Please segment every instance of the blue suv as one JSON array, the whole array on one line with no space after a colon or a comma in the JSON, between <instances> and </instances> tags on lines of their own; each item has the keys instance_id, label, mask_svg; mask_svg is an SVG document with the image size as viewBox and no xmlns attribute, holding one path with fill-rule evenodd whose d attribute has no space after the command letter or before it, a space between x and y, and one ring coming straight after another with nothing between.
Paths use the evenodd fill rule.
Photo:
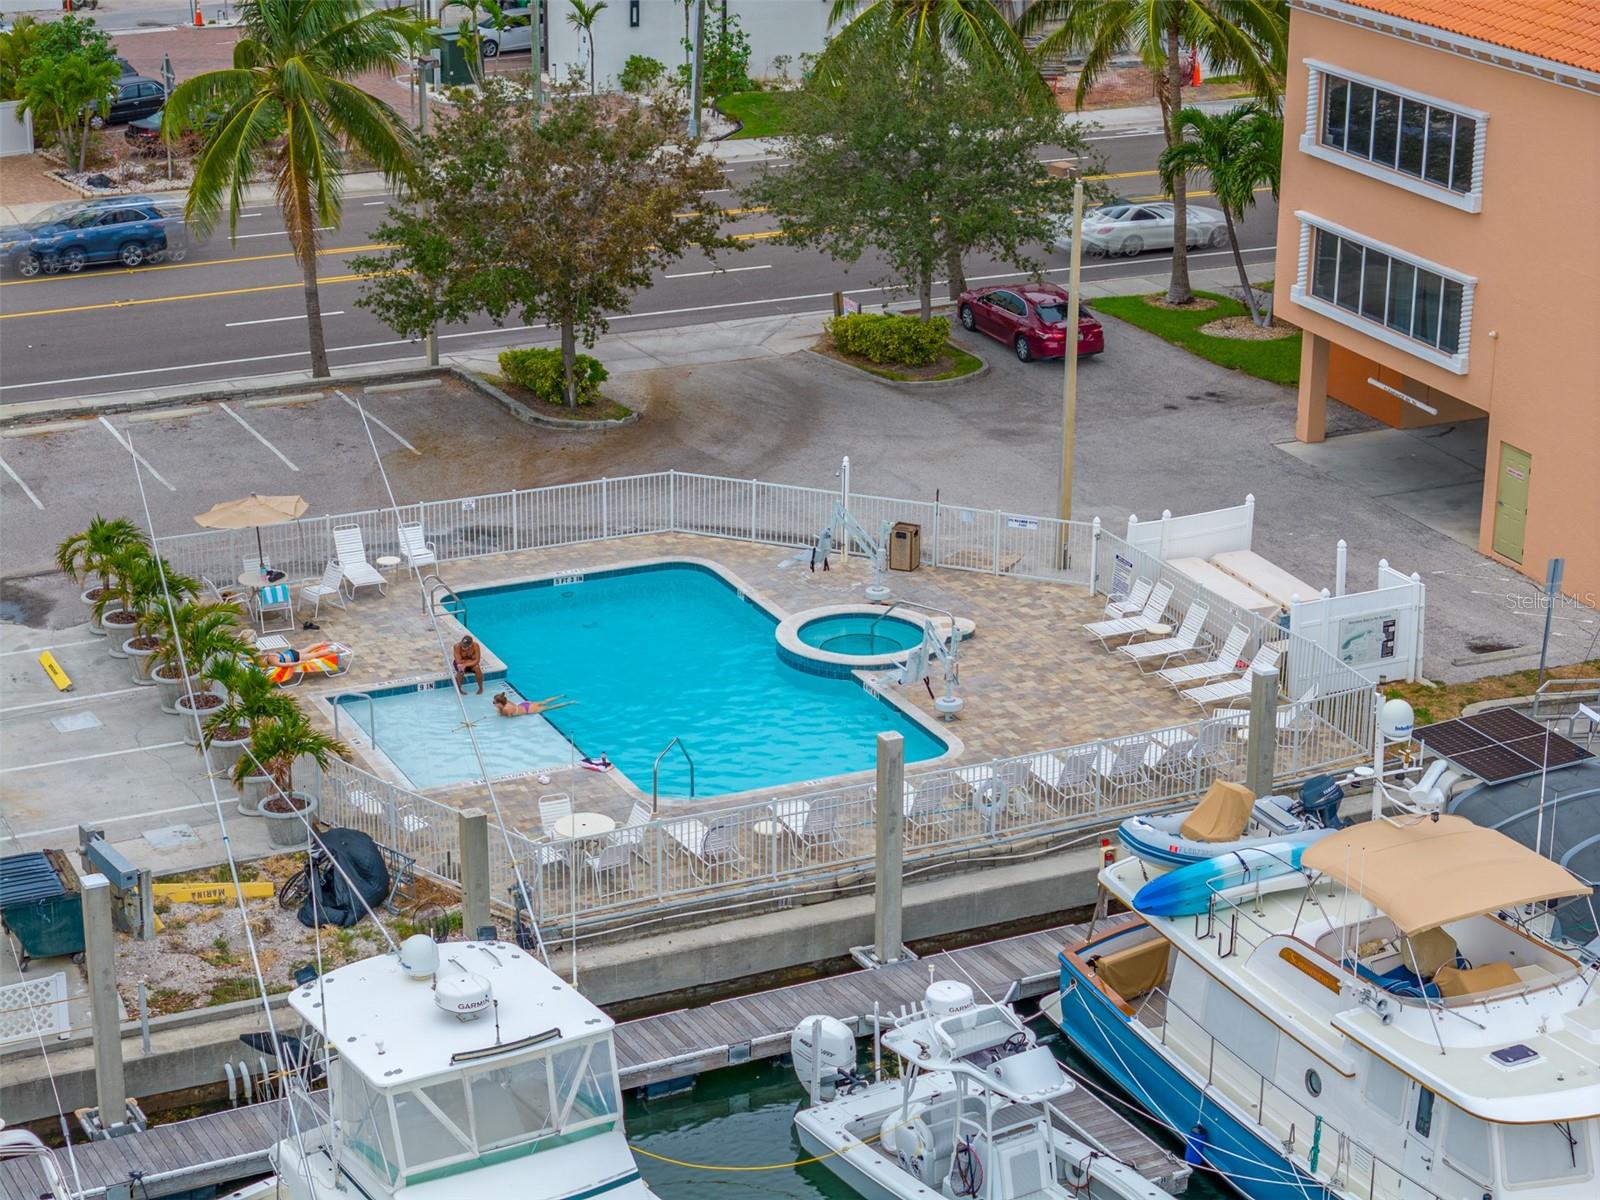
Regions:
<instances>
[{"instance_id":1,"label":"blue suv","mask_svg":"<svg viewBox=\"0 0 1600 1200\"><path fill-rule=\"evenodd\" d=\"M187 255L189 242L180 210L161 207L149 197L131 196L57 205L29 223L0 230L0 259L7 268L25 277L62 272L76 273L89 263L116 261L128 269L166 258L177 262Z\"/></svg>"}]
</instances>

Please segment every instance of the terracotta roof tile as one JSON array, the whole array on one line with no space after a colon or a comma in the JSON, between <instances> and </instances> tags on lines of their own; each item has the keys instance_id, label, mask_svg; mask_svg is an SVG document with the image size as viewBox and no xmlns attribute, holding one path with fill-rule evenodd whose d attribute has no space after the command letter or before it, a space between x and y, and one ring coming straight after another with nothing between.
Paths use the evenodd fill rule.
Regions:
<instances>
[{"instance_id":1,"label":"terracotta roof tile","mask_svg":"<svg viewBox=\"0 0 1600 1200\"><path fill-rule=\"evenodd\" d=\"M1353 5L1550 60L1592 71L1600 71L1600 0L1349 0Z\"/></svg>"}]
</instances>

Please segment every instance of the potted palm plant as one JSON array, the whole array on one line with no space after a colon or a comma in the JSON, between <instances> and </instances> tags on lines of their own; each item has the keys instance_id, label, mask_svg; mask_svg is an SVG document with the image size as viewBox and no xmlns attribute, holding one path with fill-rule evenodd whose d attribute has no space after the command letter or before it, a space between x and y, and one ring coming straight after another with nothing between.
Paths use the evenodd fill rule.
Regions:
<instances>
[{"instance_id":1,"label":"potted palm plant","mask_svg":"<svg viewBox=\"0 0 1600 1200\"><path fill-rule=\"evenodd\" d=\"M161 626L158 662L152 674L162 694L162 709L186 718L185 738L193 745L200 744L195 716L209 717L209 711L223 704L222 688L209 683L205 675L206 668L219 658L248 658L250 651L235 622L240 610L236 604L188 601L178 606Z\"/></svg>"},{"instance_id":2,"label":"potted palm plant","mask_svg":"<svg viewBox=\"0 0 1600 1200\"><path fill-rule=\"evenodd\" d=\"M107 637L107 650L112 658L126 658L123 643L133 636L141 619L141 609L151 608L159 594L159 582L152 588L153 567L150 550L143 543L132 543L113 553L105 561L106 574L91 609L94 618L102 627L102 634Z\"/></svg>"},{"instance_id":3,"label":"potted palm plant","mask_svg":"<svg viewBox=\"0 0 1600 1200\"><path fill-rule=\"evenodd\" d=\"M234 782L240 784L259 768L264 769L270 781L270 792L260 805L260 815L265 819L270 843L284 849L303 848L308 841L307 824L317 813L317 797L293 789L293 769L296 759L307 758L325 769L334 755L349 755L349 748L338 739L316 728L297 706L292 706L287 712L252 729L248 751L234 767Z\"/></svg>"},{"instance_id":4,"label":"potted palm plant","mask_svg":"<svg viewBox=\"0 0 1600 1200\"><path fill-rule=\"evenodd\" d=\"M121 598L121 609L107 617L115 626L126 622L131 614L130 636L121 642L121 656L129 661L133 683L153 686L152 668L157 660L173 608L187 602L199 588L194 579L175 573L166 561L146 551L144 557L128 563L114 590Z\"/></svg>"},{"instance_id":5,"label":"potted palm plant","mask_svg":"<svg viewBox=\"0 0 1600 1200\"><path fill-rule=\"evenodd\" d=\"M234 775L234 770L249 743L254 730L297 711L293 700L275 687L267 676L255 663L235 657L217 657L206 668L206 678L222 687L226 694L222 705L212 710L204 725L205 743L210 752L210 766L213 773ZM259 802L271 785L270 778L262 773L259 765L252 764L252 772L238 785L242 796L249 793L249 803L242 798L238 806L241 815L259 815Z\"/></svg>"},{"instance_id":6,"label":"potted palm plant","mask_svg":"<svg viewBox=\"0 0 1600 1200\"><path fill-rule=\"evenodd\" d=\"M110 519L97 515L85 529L66 538L57 546L56 565L83 589L79 598L91 610L90 633L104 637L105 630L96 607L112 578L111 558L132 546L147 547L148 541L143 530L129 520L122 518Z\"/></svg>"}]
</instances>

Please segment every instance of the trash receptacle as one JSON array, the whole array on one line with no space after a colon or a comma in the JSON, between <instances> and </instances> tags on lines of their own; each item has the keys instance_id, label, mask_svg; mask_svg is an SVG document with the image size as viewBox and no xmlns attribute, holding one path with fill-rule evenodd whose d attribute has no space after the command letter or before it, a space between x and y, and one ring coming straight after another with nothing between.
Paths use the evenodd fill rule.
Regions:
<instances>
[{"instance_id":1,"label":"trash receptacle","mask_svg":"<svg viewBox=\"0 0 1600 1200\"><path fill-rule=\"evenodd\" d=\"M889 569L899 571L915 571L920 565L921 554L920 545L920 525L908 522L897 522L892 526L889 554Z\"/></svg>"},{"instance_id":2,"label":"trash receptacle","mask_svg":"<svg viewBox=\"0 0 1600 1200\"><path fill-rule=\"evenodd\" d=\"M76 874L59 851L26 853L0 859L0 923L18 942L18 966L24 970L31 959L84 953L84 927Z\"/></svg>"}]
</instances>

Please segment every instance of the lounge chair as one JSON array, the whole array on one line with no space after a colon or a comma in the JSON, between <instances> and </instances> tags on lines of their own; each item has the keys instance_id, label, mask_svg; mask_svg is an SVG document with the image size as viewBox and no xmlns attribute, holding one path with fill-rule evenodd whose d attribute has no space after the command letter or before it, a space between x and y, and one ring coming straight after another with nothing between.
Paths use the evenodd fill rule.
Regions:
<instances>
[{"instance_id":1,"label":"lounge chair","mask_svg":"<svg viewBox=\"0 0 1600 1200\"><path fill-rule=\"evenodd\" d=\"M1314 684L1290 704L1277 706L1275 713L1276 728L1281 732L1299 728L1309 714L1316 699L1317 690ZM1248 727L1250 714L1249 709L1231 708L1216 710L1210 719L1231 728Z\"/></svg>"},{"instance_id":2,"label":"lounge chair","mask_svg":"<svg viewBox=\"0 0 1600 1200\"><path fill-rule=\"evenodd\" d=\"M293 599L289 586L281 583L267 586L258 590L256 598L256 615L262 632L270 632L267 621L270 614L277 614L285 619L283 624L273 627L280 631L295 629L295 612Z\"/></svg>"},{"instance_id":3,"label":"lounge chair","mask_svg":"<svg viewBox=\"0 0 1600 1200\"><path fill-rule=\"evenodd\" d=\"M809 858L812 852L828 849L839 852L845 848L839 823L837 807L834 803L812 802L801 799L775 801L772 807L775 817L796 840L802 857Z\"/></svg>"},{"instance_id":4,"label":"lounge chair","mask_svg":"<svg viewBox=\"0 0 1600 1200\"><path fill-rule=\"evenodd\" d=\"M1137 785L1148 777L1152 758L1159 759L1160 753L1148 738L1136 737L1103 747L1094 764L1094 771L1103 787L1114 793L1120 793Z\"/></svg>"},{"instance_id":5,"label":"lounge chair","mask_svg":"<svg viewBox=\"0 0 1600 1200\"><path fill-rule=\"evenodd\" d=\"M938 835L949 833L953 826L953 819L942 803L940 780L926 780L919 784L905 783L905 820L910 830L915 833Z\"/></svg>"},{"instance_id":6,"label":"lounge chair","mask_svg":"<svg viewBox=\"0 0 1600 1200\"><path fill-rule=\"evenodd\" d=\"M704 883L715 868L737 862L742 856L738 849L733 826L725 821L708 826L697 818L690 817L667 822L663 826L666 835L680 853L688 859L691 872Z\"/></svg>"},{"instance_id":7,"label":"lounge chair","mask_svg":"<svg viewBox=\"0 0 1600 1200\"><path fill-rule=\"evenodd\" d=\"M386 594L387 580L366 558L363 539L358 525L336 527L333 531L335 546L335 560L340 567L343 580L353 599L356 589L365 586L377 587L381 594Z\"/></svg>"},{"instance_id":8,"label":"lounge chair","mask_svg":"<svg viewBox=\"0 0 1600 1200\"><path fill-rule=\"evenodd\" d=\"M319 615L321 601L325 598L343 608L347 608L342 593L343 572L337 561L329 561L319 581L308 583L301 588L299 595L299 602L302 606L309 601L313 606L312 619Z\"/></svg>"},{"instance_id":9,"label":"lounge chair","mask_svg":"<svg viewBox=\"0 0 1600 1200\"><path fill-rule=\"evenodd\" d=\"M1103 611L1103 618L1109 620L1138 614L1143 608L1153 588L1152 580L1142 578L1135 581L1132 589L1123 597L1109 599Z\"/></svg>"},{"instance_id":10,"label":"lounge chair","mask_svg":"<svg viewBox=\"0 0 1600 1200\"><path fill-rule=\"evenodd\" d=\"M398 528L400 554L409 567L418 567L436 564L438 560L434 544L425 540L425 535L421 523L401 523Z\"/></svg>"},{"instance_id":11,"label":"lounge chair","mask_svg":"<svg viewBox=\"0 0 1600 1200\"><path fill-rule=\"evenodd\" d=\"M1209 661L1163 668L1157 673L1160 679L1174 688L1203 683L1235 672L1240 669L1238 664L1249 637L1247 629L1241 625L1234 625L1219 652Z\"/></svg>"},{"instance_id":12,"label":"lounge chair","mask_svg":"<svg viewBox=\"0 0 1600 1200\"><path fill-rule=\"evenodd\" d=\"M1171 598L1174 588L1170 582L1163 581L1153 589L1142 611L1137 615L1106 620L1086 624L1082 627L1109 649L1110 639L1119 637L1131 639L1141 633L1147 632L1154 626L1162 623L1167 605Z\"/></svg>"},{"instance_id":13,"label":"lounge chair","mask_svg":"<svg viewBox=\"0 0 1600 1200\"><path fill-rule=\"evenodd\" d=\"M1179 691L1182 697L1203 706L1236 699L1250 694L1254 672L1262 670L1275 669L1281 650L1276 645L1264 645L1258 651L1246 669L1236 678Z\"/></svg>"},{"instance_id":14,"label":"lounge chair","mask_svg":"<svg viewBox=\"0 0 1600 1200\"><path fill-rule=\"evenodd\" d=\"M1072 800L1084 798L1094 792L1093 776L1095 764L1101 754L1098 747L1092 746L1067 754L1064 758L1049 753L1035 756L1029 762L1028 786L1037 793L1047 807L1059 811L1069 808Z\"/></svg>"},{"instance_id":15,"label":"lounge chair","mask_svg":"<svg viewBox=\"0 0 1600 1200\"><path fill-rule=\"evenodd\" d=\"M1191 603L1175 636L1142 642L1130 643L1119 648L1119 652L1139 664L1143 671L1145 662L1158 661L1163 668L1172 658L1180 658L1196 651L1210 607L1197 601Z\"/></svg>"},{"instance_id":16,"label":"lounge chair","mask_svg":"<svg viewBox=\"0 0 1600 1200\"><path fill-rule=\"evenodd\" d=\"M271 651L263 655L261 661L262 668L274 684L281 687L297 686L306 677L312 675L334 676L348 672L354 654L348 647L336 642L320 642L297 651L292 649Z\"/></svg>"}]
</instances>

